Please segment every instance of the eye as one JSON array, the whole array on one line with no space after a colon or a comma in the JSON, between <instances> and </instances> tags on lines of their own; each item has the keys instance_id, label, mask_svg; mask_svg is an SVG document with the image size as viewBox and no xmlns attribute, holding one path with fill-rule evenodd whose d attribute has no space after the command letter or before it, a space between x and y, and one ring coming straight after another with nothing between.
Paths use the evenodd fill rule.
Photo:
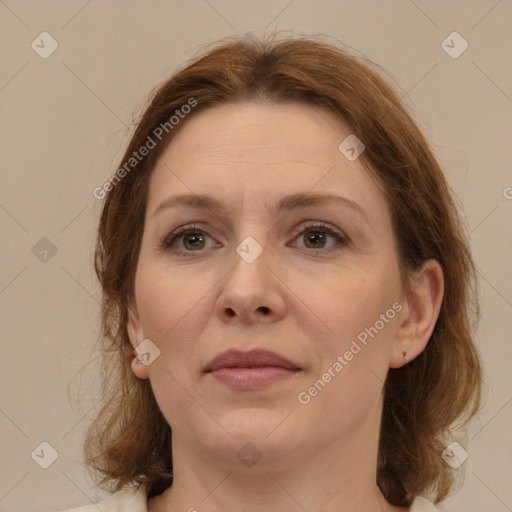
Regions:
<instances>
[{"instance_id":1,"label":"eye","mask_svg":"<svg viewBox=\"0 0 512 512\"><path fill-rule=\"evenodd\" d=\"M207 239L214 240L203 231L194 225L187 225L179 228L172 232L162 241L162 250L169 250L172 248L178 252L189 252L200 251L203 249L213 246L207 247Z\"/></svg>"},{"instance_id":2,"label":"eye","mask_svg":"<svg viewBox=\"0 0 512 512\"><path fill-rule=\"evenodd\" d=\"M324 252L330 252L337 246L345 246L348 242L347 237L341 232L322 222L312 221L308 221L302 228L296 240L302 240L305 248L321 250ZM329 239L331 239L331 243L326 247L328 245Z\"/></svg>"},{"instance_id":3,"label":"eye","mask_svg":"<svg viewBox=\"0 0 512 512\"><path fill-rule=\"evenodd\" d=\"M331 227L325 223L316 221L308 221L301 226L299 233L295 236L294 240L303 241L304 243L303 247L307 249L313 249L327 253L335 249L336 246L345 246L349 243L347 237L340 231ZM194 225L185 225L173 231L165 237L161 244L163 250L171 250L184 253L199 252L202 250L214 247L216 243L206 232ZM296 242L290 245L297 246ZM212 241L208 246L208 240Z\"/></svg>"}]
</instances>

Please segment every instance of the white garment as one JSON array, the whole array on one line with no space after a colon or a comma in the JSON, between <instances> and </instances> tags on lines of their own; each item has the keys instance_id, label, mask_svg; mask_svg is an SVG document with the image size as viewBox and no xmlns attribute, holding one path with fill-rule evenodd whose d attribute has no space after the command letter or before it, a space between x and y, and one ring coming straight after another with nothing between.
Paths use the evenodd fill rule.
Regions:
<instances>
[{"instance_id":1,"label":"white garment","mask_svg":"<svg viewBox=\"0 0 512 512\"><path fill-rule=\"evenodd\" d=\"M93 504L71 509L63 512L147 512L146 494L142 486L137 490L133 487L124 489L113 494L109 497L96 505ZM429 501L422 497L417 497L410 508L410 512L439 512L439 510Z\"/></svg>"}]
</instances>

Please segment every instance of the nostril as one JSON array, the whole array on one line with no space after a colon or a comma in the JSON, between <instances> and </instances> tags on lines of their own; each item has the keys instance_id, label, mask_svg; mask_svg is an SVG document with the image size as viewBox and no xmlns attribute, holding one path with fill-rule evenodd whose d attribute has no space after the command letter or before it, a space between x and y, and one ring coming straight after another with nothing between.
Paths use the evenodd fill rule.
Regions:
<instances>
[{"instance_id":1,"label":"nostril","mask_svg":"<svg viewBox=\"0 0 512 512\"><path fill-rule=\"evenodd\" d=\"M226 312L229 317L231 317L235 316L235 313L233 309L229 308L228 309L227 307Z\"/></svg>"},{"instance_id":2,"label":"nostril","mask_svg":"<svg viewBox=\"0 0 512 512\"><path fill-rule=\"evenodd\" d=\"M268 307L261 307L259 308L257 309L266 315L269 314L270 311Z\"/></svg>"}]
</instances>

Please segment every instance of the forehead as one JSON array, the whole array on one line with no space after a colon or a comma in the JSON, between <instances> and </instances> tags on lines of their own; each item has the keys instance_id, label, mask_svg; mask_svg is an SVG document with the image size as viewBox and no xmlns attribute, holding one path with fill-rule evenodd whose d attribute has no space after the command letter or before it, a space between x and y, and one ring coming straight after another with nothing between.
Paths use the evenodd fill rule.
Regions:
<instances>
[{"instance_id":1,"label":"forehead","mask_svg":"<svg viewBox=\"0 0 512 512\"><path fill-rule=\"evenodd\" d=\"M344 133L348 135L351 131L344 121L325 109L301 103L275 104L256 102L225 104L208 109L193 116L170 144L175 150L188 151L187 158L193 160L197 156L207 153L212 157L233 158L245 157L256 163L272 162L275 157L292 158L299 156L310 161L318 160L321 154L323 161L330 161L338 156L339 136Z\"/></svg>"},{"instance_id":2,"label":"forehead","mask_svg":"<svg viewBox=\"0 0 512 512\"><path fill-rule=\"evenodd\" d=\"M286 194L306 192L313 189L319 192L337 192L350 199L371 204L377 215L385 214L386 207L384 199L360 158L350 162L337 147L351 132L350 127L338 116L323 108L301 103L277 103L245 102L219 105L196 113L188 119L162 154L152 174L147 208L153 208L168 195L187 192L214 194L222 201L235 202L242 195L245 201L270 200Z\"/></svg>"}]
</instances>

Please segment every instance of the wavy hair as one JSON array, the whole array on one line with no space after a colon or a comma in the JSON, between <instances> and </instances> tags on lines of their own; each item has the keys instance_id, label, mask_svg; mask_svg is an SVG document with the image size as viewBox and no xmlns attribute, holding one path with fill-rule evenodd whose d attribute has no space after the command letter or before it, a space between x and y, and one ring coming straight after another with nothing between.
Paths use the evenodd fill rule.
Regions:
<instances>
[{"instance_id":1,"label":"wavy hair","mask_svg":"<svg viewBox=\"0 0 512 512\"><path fill-rule=\"evenodd\" d=\"M479 409L481 393L481 366L472 337L479 312L474 264L469 249L468 237L449 186L429 146L397 94L368 61L314 38L259 41L240 39L221 42L179 70L152 93L122 159L125 172L107 185L97 238L95 269L103 290L102 316L104 367L102 408L88 430L85 446L86 460L99 485L113 492L126 485L146 485L148 498L161 493L172 484L171 429L158 408L149 380L137 380L129 365L134 353L127 333L128 305L134 294L134 281L143 230L149 178L159 156L175 134L192 117L204 109L228 102L254 100L275 103L295 101L325 107L344 120L366 147L361 158L384 193L391 212L402 279L407 289L410 274L429 258L439 261L444 275L445 292L438 320L425 350L405 367L389 370L385 384L376 481L389 504L408 507L416 495L429 493L437 503L448 495L454 483L453 469L441 457L453 425L464 425ZM195 107L172 128L167 130L160 142L131 168L125 166L156 131L193 99Z\"/></svg>"}]
</instances>

